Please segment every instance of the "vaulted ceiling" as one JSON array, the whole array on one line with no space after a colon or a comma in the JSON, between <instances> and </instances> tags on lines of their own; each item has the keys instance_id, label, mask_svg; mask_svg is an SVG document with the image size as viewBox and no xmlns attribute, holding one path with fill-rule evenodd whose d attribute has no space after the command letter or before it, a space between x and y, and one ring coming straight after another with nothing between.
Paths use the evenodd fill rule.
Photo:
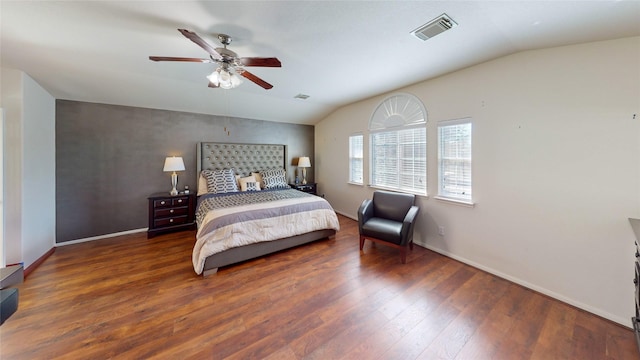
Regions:
<instances>
[{"instance_id":1,"label":"vaulted ceiling","mask_svg":"<svg viewBox=\"0 0 640 360\"><path fill-rule=\"evenodd\" d=\"M341 106L498 57L527 50L640 35L640 1L253 1L4 1L0 1L0 66L24 71L58 99L64 99L306 124L314 124ZM217 65L208 63L149 61L149 55L207 58L207 52L180 34L179 27L193 31L214 47L221 47L216 34L223 33L233 36L229 48L244 57L276 57L283 63L281 68L252 67L248 70L275 86L268 91L249 81L232 90L209 88L206 77ZM426 41L413 37L410 32L445 12L459 25ZM310 96L305 100L295 98L299 93Z\"/></svg>"}]
</instances>

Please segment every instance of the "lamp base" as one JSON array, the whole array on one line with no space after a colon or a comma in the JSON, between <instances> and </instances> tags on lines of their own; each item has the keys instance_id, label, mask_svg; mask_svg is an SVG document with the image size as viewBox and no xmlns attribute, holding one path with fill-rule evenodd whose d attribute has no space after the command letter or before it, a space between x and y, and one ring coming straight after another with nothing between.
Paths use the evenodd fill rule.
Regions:
<instances>
[{"instance_id":1,"label":"lamp base","mask_svg":"<svg viewBox=\"0 0 640 360\"><path fill-rule=\"evenodd\" d=\"M306 175L306 168L303 167L302 170L303 179L302 182L303 185L307 184Z\"/></svg>"},{"instance_id":2,"label":"lamp base","mask_svg":"<svg viewBox=\"0 0 640 360\"><path fill-rule=\"evenodd\" d=\"M171 191L170 190L170 195L174 196L179 194L176 188L177 186L177 181L178 181L176 172L174 171L171 176L172 186L173 187Z\"/></svg>"}]
</instances>

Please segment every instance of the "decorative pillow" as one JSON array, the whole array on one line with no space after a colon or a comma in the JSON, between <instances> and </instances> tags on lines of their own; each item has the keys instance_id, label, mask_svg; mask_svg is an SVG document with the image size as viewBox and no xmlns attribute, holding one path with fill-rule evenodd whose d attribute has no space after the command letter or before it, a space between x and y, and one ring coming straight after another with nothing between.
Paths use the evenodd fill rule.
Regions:
<instances>
[{"instance_id":1,"label":"decorative pillow","mask_svg":"<svg viewBox=\"0 0 640 360\"><path fill-rule=\"evenodd\" d=\"M256 180L254 176L247 176L249 177L244 177L239 179L240 186L240 190L243 191L257 191L261 190L259 183Z\"/></svg>"},{"instance_id":2,"label":"decorative pillow","mask_svg":"<svg viewBox=\"0 0 640 360\"><path fill-rule=\"evenodd\" d=\"M270 169L262 171L261 173L263 181L264 181L265 189L289 188L286 179L286 173L284 169L280 168L281 169Z\"/></svg>"},{"instance_id":3,"label":"decorative pillow","mask_svg":"<svg viewBox=\"0 0 640 360\"><path fill-rule=\"evenodd\" d=\"M198 177L198 181L197 196L200 196L205 194L208 193L207 182L202 170Z\"/></svg>"},{"instance_id":4,"label":"decorative pillow","mask_svg":"<svg viewBox=\"0 0 640 360\"><path fill-rule=\"evenodd\" d=\"M247 182L246 185L246 190L242 190L245 191L261 191L259 183L255 182Z\"/></svg>"},{"instance_id":5,"label":"decorative pillow","mask_svg":"<svg viewBox=\"0 0 640 360\"><path fill-rule=\"evenodd\" d=\"M236 178L233 169L226 169L222 170L204 170L202 173L205 178L207 182L207 188L209 193L214 193L221 194L219 193L237 192L238 190Z\"/></svg>"},{"instance_id":6,"label":"decorative pillow","mask_svg":"<svg viewBox=\"0 0 640 360\"><path fill-rule=\"evenodd\" d=\"M265 189L265 185L263 181L261 173L257 172L253 172L252 171L251 176L254 176L256 180L256 182L258 182L261 188L261 189Z\"/></svg>"}]
</instances>

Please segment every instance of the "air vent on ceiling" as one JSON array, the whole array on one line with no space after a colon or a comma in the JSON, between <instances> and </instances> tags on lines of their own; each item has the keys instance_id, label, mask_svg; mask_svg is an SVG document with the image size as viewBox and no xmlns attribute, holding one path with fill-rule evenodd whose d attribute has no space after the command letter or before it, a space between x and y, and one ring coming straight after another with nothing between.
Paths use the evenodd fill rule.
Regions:
<instances>
[{"instance_id":1,"label":"air vent on ceiling","mask_svg":"<svg viewBox=\"0 0 640 360\"><path fill-rule=\"evenodd\" d=\"M415 30L411 32L411 34L422 40L426 40L437 35L458 25L458 24L447 15L443 14Z\"/></svg>"}]
</instances>

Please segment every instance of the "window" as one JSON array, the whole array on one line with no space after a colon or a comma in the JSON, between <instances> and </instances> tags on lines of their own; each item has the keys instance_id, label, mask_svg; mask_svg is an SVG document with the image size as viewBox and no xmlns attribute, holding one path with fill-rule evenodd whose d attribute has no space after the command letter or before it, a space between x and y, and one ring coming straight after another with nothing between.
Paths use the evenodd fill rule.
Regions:
<instances>
[{"instance_id":1,"label":"window","mask_svg":"<svg viewBox=\"0 0 640 360\"><path fill-rule=\"evenodd\" d=\"M379 187L421 194L426 194L426 127L399 130L375 133L371 134L372 174L372 185Z\"/></svg>"},{"instance_id":2,"label":"window","mask_svg":"<svg viewBox=\"0 0 640 360\"><path fill-rule=\"evenodd\" d=\"M439 189L438 196L447 199L457 200L468 203L472 201L472 128L471 118L443 121L438 123L438 153Z\"/></svg>"},{"instance_id":3,"label":"window","mask_svg":"<svg viewBox=\"0 0 640 360\"><path fill-rule=\"evenodd\" d=\"M363 184L363 134L357 134L349 136L349 182L355 184Z\"/></svg>"},{"instance_id":4,"label":"window","mask_svg":"<svg viewBox=\"0 0 640 360\"><path fill-rule=\"evenodd\" d=\"M376 109L371 118L369 126L371 133L370 137L371 171L371 186L425 195L427 191L426 173L427 165L426 112L420 100L413 95L405 94L397 94L386 98Z\"/></svg>"}]
</instances>

